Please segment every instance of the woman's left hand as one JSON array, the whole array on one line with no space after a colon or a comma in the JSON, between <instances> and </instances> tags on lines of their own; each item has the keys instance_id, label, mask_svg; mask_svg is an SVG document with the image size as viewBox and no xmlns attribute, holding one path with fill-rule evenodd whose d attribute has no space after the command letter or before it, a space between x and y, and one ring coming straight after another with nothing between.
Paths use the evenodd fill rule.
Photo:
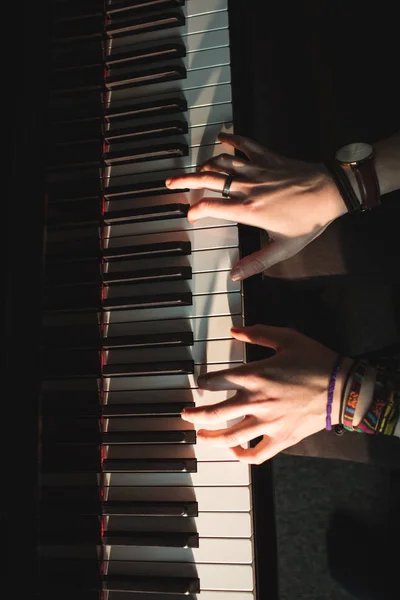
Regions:
<instances>
[{"instance_id":1,"label":"woman's left hand","mask_svg":"<svg viewBox=\"0 0 400 600\"><path fill-rule=\"evenodd\" d=\"M259 464L271 458L281 451L309 436L324 429L326 424L326 410L330 378L337 354L319 343L292 329L259 325L231 329L232 336L238 340L275 349L276 354L270 358L245 364L235 368L210 373L197 379L199 388L207 390L237 390L236 395L218 404L185 409L182 413L182 418L198 426L216 425L221 422L242 418L240 422L228 428L214 430L200 429L197 434L200 441L214 445L230 448L238 459L248 463ZM351 358L343 360L336 382L332 411L332 425L339 423L340 400L345 379L352 362ZM250 441L261 436L262 440L253 448L242 447Z\"/></svg>"}]
</instances>

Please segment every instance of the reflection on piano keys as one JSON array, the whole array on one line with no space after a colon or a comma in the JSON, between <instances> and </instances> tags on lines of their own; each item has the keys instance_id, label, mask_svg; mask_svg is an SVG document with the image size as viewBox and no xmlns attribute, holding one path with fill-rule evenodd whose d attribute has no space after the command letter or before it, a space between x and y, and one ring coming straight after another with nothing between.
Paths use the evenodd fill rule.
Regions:
<instances>
[{"instance_id":1,"label":"reflection on piano keys","mask_svg":"<svg viewBox=\"0 0 400 600\"><path fill-rule=\"evenodd\" d=\"M223 401L233 393L199 391L196 378L203 372L237 367L245 361L244 345L230 337L230 327L243 323L241 284L231 281L228 273L240 256L237 224L208 218L191 225L186 219L188 206L200 193L166 189L165 177L193 170L207 158L233 150L217 141L219 131L233 127L227 0L93 0L81 3L70 0L54 0L48 180L48 201L44 312L43 317L44 369L41 436L40 583L42 597L153 600L177 600L186 594L193 600L256 600L250 467L238 462L227 449L198 444L193 426L179 419L183 407Z\"/></svg>"}]
</instances>

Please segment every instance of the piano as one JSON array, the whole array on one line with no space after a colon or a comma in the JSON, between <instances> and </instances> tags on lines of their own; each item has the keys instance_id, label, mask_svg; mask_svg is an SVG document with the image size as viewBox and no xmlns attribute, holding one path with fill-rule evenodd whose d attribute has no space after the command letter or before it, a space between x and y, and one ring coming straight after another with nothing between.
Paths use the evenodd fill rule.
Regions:
<instances>
[{"instance_id":1,"label":"piano","mask_svg":"<svg viewBox=\"0 0 400 600\"><path fill-rule=\"evenodd\" d=\"M35 279L33 300L17 320L19 327L30 326L31 335L26 345L29 403L36 426L28 459L35 482L29 514L35 597L110 600L180 600L260 600L277 598L272 465L250 467L235 460L226 450L198 444L194 428L180 419L182 407L223 401L231 392L202 392L195 384L200 373L234 367L258 357L256 350L230 338L230 326L257 322L257 277L243 284L230 281L229 271L240 255L253 251L258 245L257 230L210 218L191 225L186 219L188 205L200 196L185 190L171 192L165 186L166 176L192 171L209 157L232 150L215 139L221 129L245 133L246 99L242 88L248 77L240 38L247 14L239 2L224 0L53 0L37 10L25 9L24 68L14 97L18 107L23 91L33 94L22 121L15 126L12 183L17 186L27 161L25 175L37 204L32 205L23 193L26 221L24 277L17 261L14 266L13 294ZM11 371L19 361L11 354ZM17 340L18 327L9 334ZM33 62L41 67L35 76Z\"/></svg>"}]
</instances>

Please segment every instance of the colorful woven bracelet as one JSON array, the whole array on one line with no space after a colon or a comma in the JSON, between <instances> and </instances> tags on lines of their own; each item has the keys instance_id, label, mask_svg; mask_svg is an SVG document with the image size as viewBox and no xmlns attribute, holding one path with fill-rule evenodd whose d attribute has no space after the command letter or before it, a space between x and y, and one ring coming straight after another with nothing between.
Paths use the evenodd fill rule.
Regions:
<instances>
[{"instance_id":1,"label":"colorful woven bracelet","mask_svg":"<svg viewBox=\"0 0 400 600\"><path fill-rule=\"evenodd\" d=\"M354 431L353 422L355 412L359 397L362 384L364 380L367 364L361 360L356 366L353 373L353 378L351 388L348 396L346 400L343 417L343 425L346 430L350 431Z\"/></svg>"},{"instance_id":2,"label":"colorful woven bracelet","mask_svg":"<svg viewBox=\"0 0 400 600\"><path fill-rule=\"evenodd\" d=\"M359 424L355 429L355 431L362 432L369 434L373 434L377 433L377 425L382 411L384 410L390 399L392 388L390 384L387 372L380 369L376 370L376 378L372 402L368 410Z\"/></svg>"},{"instance_id":3,"label":"colorful woven bracelet","mask_svg":"<svg viewBox=\"0 0 400 600\"><path fill-rule=\"evenodd\" d=\"M399 414L399 400L396 391L391 391L388 401L385 406L381 411L376 427L376 433L387 435L393 435L398 420Z\"/></svg>"}]
</instances>

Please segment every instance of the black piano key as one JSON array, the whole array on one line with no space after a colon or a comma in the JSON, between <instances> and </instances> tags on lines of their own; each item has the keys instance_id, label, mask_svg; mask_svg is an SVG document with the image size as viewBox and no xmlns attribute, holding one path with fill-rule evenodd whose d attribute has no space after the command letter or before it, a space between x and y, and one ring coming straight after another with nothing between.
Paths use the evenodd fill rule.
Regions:
<instances>
[{"instance_id":1,"label":"black piano key","mask_svg":"<svg viewBox=\"0 0 400 600\"><path fill-rule=\"evenodd\" d=\"M104 14L104 0L86 0L83 2L78 1L72 2L65 0L64 0L53 3L53 12L55 20L70 19L77 19Z\"/></svg>"},{"instance_id":2,"label":"black piano key","mask_svg":"<svg viewBox=\"0 0 400 600\"><path fill-rule=\"evenodd\" d=\"M99 119L92 119L75 122L69 122L53 123L50 131L51 141L52 144L74 144L82 142L95 142L101 145L102 137L101 123Z\"/></svg>"},{"instance_id":3,"label":"black piano key","mask_svg":"<svg viewBox=\"0 0 400 600\"><path fill-rule=\"evenodd\" d=\"M131 459L105 459L103 465L103 471L107 473L142 472L156 472L193 473L197 472L197 459L139 459L135 460Z\"/></svg>"},{"instance_id":4,"label":"black piano key","mask_svg":"<svg viewBox=\"0 0 400 600\"><path fill-rule=\"evenodd\" d=\"M73 41L85 39L96 38L101 39L103 35L104 25L104 14L89 14L83 18L75 19L61 19L54 22L53 31L54 36L53 41L56 43L69 43Z\"/></svg>"},{"instance_id":5,"label":"black piano key","mask_svg":"<svg viewBox=\"0 0 400 600\"><path fill-rule=\"evenodd\" d=\"M198 517L198 503L194 501L190 501L186 502L182 501L170 502L166 501L150 502L143 501L139 502L121 501L105 501L102 506L102 514L106 516L151 516L172 517L176 516L181 517Z\"/></svg>"},{"instance_id":6,"label":"black piano key","mask_svg":"<svg viewBox=\"0 0 400 600\"><path fill-rule=\"evenodd\" d=\"M47 221L47 225L50 230L70 228L85 227L89 225L99 225L101 222L101 200L96 198L92 200L84 200L78 203L68 202L50 203L48 207Z\"/></svg>"},{"instance_id":7,"label":"black piano key","mask_svg":"<svg viewBox=\"0 0 400 600\"><path fill-rule=\"evenodd\" d=\"M174 193L184 192L188 191L187 189L179 190L171 190L165 186L165 180L161 180L159 181L151 181L133 185L108 186L104 191L104 197L108 200L127 200L129 199L160 195L164 195Z\"/></svg>"},{"instance_id":8,"label":"black piano key","mask_svg":"<svg viewBox=\"0 0 400 600\"><path fill-rule=\"evenodd\" d=\"M126 404L107 404L102 408L102 413L105 418L122 417L151 416L172 416L179 416L184 408L189 407L194 407L196 403L188 401L189 402L148 403Z\"/></svg>"},{"instance_id":9,"label":"black piano key","mask_svg":"<svg viewBox=\"0 0 400 600\"><path fill-rule=\"evenodd\" d=\"M106 418L132 417L143 416L172 417L180 416L183 409L187 407L194 407L195 403L190 401L184 402L147 403L107 404L102 407L99 392L57 391L59 392L47 393L43 394L41 404L43 417L87 417L100 418L101 414Z\"/></svg>"},{"instance_id":10,"label":"black piano key","mask_svg":"<svg viewBox=\"0 0 400 600\"><path fill-rule=\"evenodd\" d=\"M191 594L196 594L200 593L200 582L198 578L187 578L147 577L115 575L105 575L103 582L104 589L110 591L120 591L141 593L180 594L187 596Z\"/></svg>"},{"instance_id":11,"label":"black piano key","mask_svg":"<svg viewBox=\"0 0 400 600\"><path fill-rule=\"evenodd\" d=\"M101 498L101 491L96 480L93 485L75 486L42 486L39 505L39 515L46 518L57 515L58 521L63 513L74 515L103 515L104 505ZM194 510L189 506L189 510Z\"/></svg>"},{"instance_id":12,"label":"black piano key","mask_svg":"<svg viewBox=\"0 0 400 600\"><path fill-rule=\"evenodd\" d=\"M76 41L73 45L67 44L58 44L53 47L52 58L52 66L53 70L76 69L84 69L96 66L103 65L104 59L104 51L101 38Z\"/></svg>"},{"instance_id":13,"label":"black piano key","mask_svg":"<svg viewBox=\"0 0 400 600\"><path fill-rule=\"evenodd\" d=\"M70 293L64 294L66 287L52 288L52 293L45 296L44 305L44 309L45 313L86 312L132 309L131 310L150 308L154 309L161 308L188 306L192 306L192 296L191 292L154 295L132 296L115 297L101 301L101 299L96 297L94 293L88 293L82 296L80 290L78 294Z\"/></svg>"},{"instance_id":14,"label":"black piano key","mask_svg":"<svg viewBox=\"0 0 400 600\"><path fill-rule=\"evenodd\" d=\"M101 306L101 289L100 285L89 285L75 286L49 287L45 288L43 305L45 311L52 312L62 312L70 310L75 311L100 310Z\"/></svg>"},{"instance_id":15,"label":"black piano key","mask_svg":"<svg viewBox=\"0 0 400 600\"><path fill-rule=\"evenodd\" d=\"M90 351L82 351L76 352L72 351L54 352L50 351L45 354L43 362L43 368L44 376L49 379L67 379L81 377L86 378L97 377L101 377L101 363L100 352Z\"/></svg>"},{"instance_id":16,"label":"black piano key","mask_svg":"<svg viewBox=\"0 0 400 600\"><path fill-rule=\"evenodd\" d=\"M96 485L86 486L42 486L39 510L45 517L54 514L58 515L56 520L60 520L62 513L75 515L134 516L187 517L198 517L198 503L194 501L144 501L114 500L102 501L100 495L100 488Z\"/></svg>"},{"instance_id":17,"label":"black piano key","mask_svg":"<svg viewBox=\"0 0 400 600\"><path fill-rule=\"evenodd\" d=\"M90 142L78 144L69 144L56 146L52 148L49 159L48 169L53 171L57 170L58 171L72 168L70 167L81 168L90 166L94 167L101 166L102 156L102 146L100 141L96 142Z\"/></svg>"},{"instance_id":18,"label":"black piano key","mask_svg":"<svg viewBox=\"0 0 400 600\"><path fill-rule=\"evenodd\" d=\"M103 158L106 165L110 166L126 164L139 163L146 161L159 160L170 158L179 158L187 156L189 151L187 145L178 143L170 143L168 144L157 144L144 148L138 148L132 147L131 149L111 150L105 153Z\"/></svg>"},{"instance_id":19,"label":"black piano key","mask_svg":"<svg viewBox=\"0 0 400 600\"><path fill-rule=\"evenodd\" d=\"M108 0L106 10L107 14L113 14L125 11L132 11L136 12L161 9L167 9L182 6L185 4L185 0L112 0Z\"/></svg>"},{"instance_id":20,"label":"black piano key","mask_svg":"<svg viewBox=\"0 0 400 600\"><path fill-rule=\"evenodd\" d=\"M108 336L104 338L100 336L100 332L90 327L80 326L82 327L61 327L49 328L44 331L44 340L47 346L53 348L76 349L90 349L99 350L102 348L106 350L126 348L146 349L151 348L187 347L193 345L193 332L183 332L159 334L128 335L122 336Z\"/></svg>"},{"instance_id":21,"label":"black piano key","mask_svg":"<svg viewBox=\"0 0 400 600\"><path fill-rule=\"evenodd\" d=\"M42 417L63 416L67 417L71 416L80 417L88 416L98 418L101 416L101 398L99 392L95 391L78 391L74 390L70 391L56 391L43 393L41 400Z\"/></svg>"},{"instance_id":22,"label":"black piano key","mask_svg":"<svg viewBox=\"0 0 400 600\"><path fill-rule=\"evenodd\" d=\"M52 264L61 262L88 261L98 261L102 258L108 261L125 259L154 258L173 256L188 256L191 252L191 243L186 241L180 241L162 242L151 244L146 244L127 246L118 246L106 248L102 253L99 249L99 240L95 238L90 240L80 242L76 240L72 243L57 243L49 244L47 250L47 256L48 264Z\"/></svg>"},{"instance_id":23,"label":"black piano key","mask_svg":"<svg viewBox=\"0 0 400 600\"><path fill-rule=\"evenodd\" d=\"M50 445L42 448L41 467L43 472L52 473L98 473L102 472L109 473L161 472L182 473L195 473L197 470L197 459L105 459L102 464L99 448L93 445L69 446L71 445Z\"/></svg>"},{"instance_id":24,"label":"black piano key","mask_svg":"<svg viewBox=\"0 0 400 600\"><path fill-rule=\"evenodd\" d=\"M200 593L200 583L197 577L169 577L153 575L151 577L117 574L100 575L100 564L97 557L91 560L70 558L41 558L39 562L39 588L41 593L52 593L52 597L70 598L72 592L77 599L76 593L87 591L103 589L112 592L127 592L153 594L151 593L186 595ZM108 568L108 572L112 569Z\"/></svg>"},{"instance_id":25,"label":"black piano key","mask_svg":"<svg viewBox=\"0 0 400 600\"><path fill-rule=\"evenodd\" d=\"M156 363L121 364L104 365L103 370L103 375L107 377L120 376L147 376L170 375L186 375L193 374L194 370L194 365L193 361L170 361L172 362Z\"/></svg>"},{"instance_id":26,"label":"black piano key","mask_svg":"<svg viewBox=\"0 0 400 600\"><path fill-rule=\"evenodd\" d=\"M43 422L42 439L43 444L64 444L97 445L101 444L105 446L114 445L124 445L173 444L194 445L196 442L196 432L192 430L166 431L115 431L101 432L98 420L87 419L80 419L80 422L68 420L67 422L57 423L52 422L47 419ZM86 424L82 425L86 420Z\"/></svg>"},{"instance_id":27,"label":"black piano key","mask_svg":"<svg viewBox=\"0 0 400 600\"><path fill-rule=\"evenodd\" d=\"M49 203L55 202L79 201L84 200L95 199L99 201L101 198L101 183L100 178L94 179L90 178L86 179L81 178L78 182L74 180L67 180L56 182L48 183L48 197Z\"/></svg>"},{"instance_id":28,"label":"black piano key","mask_svg":"<svg viewBox=\"0 0 400 600\"><path fill-rule=\"evenodd\" d=\"M180 533L166 532L162 533L125 531L105 531L103 538L103 543L110 545L137 546L141 546L185 548L199 548L199 538L198 533Z\"/></svg>"},{"instance_id":29,"label":"black piano key","mask_svg":"<svg viewBox=\"0 0 400 600\"><path fill-rule=\"evenodd\" d=\"M120 211L115 210L107 211L104 216L104 222L108 225L119 224L117 223L132 224L150 221L167 220L181 218L185 218L188 212L189 206L185 204L170 204L141 207L135 209L119 210Z\"/></svg>"},{"instance_id":30,"label":"black piano key","mask_svg":"<svg viewBox=\"0 0 400 600\"><path fill-rule=\"evenodd\" d=\"M112 123L135 119L140 119L148 117L161 116L177 113L182 113L187 111L187 103L185 97L172 96L171 98L165 98L157 99L146 102L133 102L129 104L115 102L111 107L105 109L104 113L107 120Z\"/></svg>"},{"instance_id":31,"label":"black piano key","mask_svg":"<svg viewBox=\"0 0 400 600\"><path fill-rule=\"evenodd\" d=\"M64 263L60 269L60 265L48 263L45 270L45 281L47 285L74 285L96 283L100 283L102 278L101 271L101 265L99 261L83 261L79 263Z\"/></svg>"},{"instance_id":32,"label":"black piano key","mask_svg":"<svg viewBox=\"0 0 400 600\"><path fill-rule=\"evenodd\" d=\"M136 17L131 15L130 11L125 11L118 13L114 13L111 18L111 22L106 27L106 33L110 38L123 36L129 33L130 35L142 33L146 33L166 29L171 29L185 25L185 18L182 12L173 10L168 12L154 13Z\"/></svg>"},{"instance_id":33,"label":"black piano key","mask_svg":"<svg viewBox=\"0 0 400 600\"><path fill-rule=\"evenodd\" d=\"M181 58L186 56L186 48L184 44L180 43L169 43L165 44L155 44L145 48L139 47L119 48L109 56L106 59L106 64L112 73L112 67L122 64L133 67L139 64L150 62L169 60Z\"/></svg>"},{"instance_id":34,"label":"black piano key","mask_svg":"<svg viewBox=\"0 0 400 600\"><path fill-rule=\"evenodd\" d=\"M186 71L185 67L179 64L168 64L152 68L132 70L128 68L120 69L118 71L114 70L106 77L106 86L109 91L117 88L125 88L136 87L178 80L186 78Z\"/></svg>"},{"instance_id":35,"label":"black piano key","mask_svg":"<svg viewBox=\"0 0 400 600\"><path fill-rule=\"evenodd\" d=\"M135 271L121 271L108 273L104 273L103 277L103 281L108 285L121 282L138 283L142 283L151 281L154 282L177 281L187 280L192 278L192 271L191 267L178 266L176 267L166 267L158 269L146 269Z\"/></svg>"},{"instance_id":36,"label":"black piano key","mask_svg":"<svg viewBox=\"0 0 400 600\"><path fill-rule=\"evenodd\" d=\"M101 473L101 458L100 447L93 445L82 445L78 446L60 445L43 445L41 451L41 470L46 473L78 473L82 472L89 473Z\"/></svg>"},{"instance_id":37,"label":"black piano key","mask_svg":"<svg viewBox=\"0 0 400 600\"><path fill-rule=\"evenodd\" d=\"M69 545L98 544L132 546L142 546L187 548L198 548L199 540L198 532L162 532L106 529L102 536L99 519L93 515L82 516L78 515L71 517L65 515L62 520L44 516L39 523L41 546L50 545Z\"/></svg>"},{"instance_id":38,"label":"black piano key","mask_svg":"<svg viewBox=\"0 0 400 600\"><path fill-rule=\"evenodd\" d=\"M127 140L133 142L140 141L144 139L159 138L186 134L188 131L188 125L186 121L180 121L176 120L172 121L168 121L164 120L163 122L133 127L127 127L113 130L105 133L105 139L107 143L111 143L115 141L123 141Z\"/></svg>"}]
</instances>

